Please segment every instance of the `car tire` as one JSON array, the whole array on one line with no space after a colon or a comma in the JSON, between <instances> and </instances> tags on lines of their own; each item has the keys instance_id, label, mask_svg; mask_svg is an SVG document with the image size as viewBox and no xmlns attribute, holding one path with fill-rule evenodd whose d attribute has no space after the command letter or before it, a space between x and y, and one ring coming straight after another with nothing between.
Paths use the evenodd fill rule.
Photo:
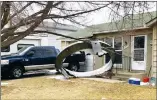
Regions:
<instances>
[{"instance_id":1,"label":"car tire","mask_svg":"<svg viewBox=\"0 0 157 100\"><path fill-rule=\"evenodd\" d=\"M11 76L11 78L13 78L17 79L22 77L23 75L23 68L19 66L15 66L17 67L13 67L10 74Z\"/></svg>"},{"instance_id":2,"label":"car tire","mask_svg":"<svg viewBox=\"0 0 157 100\"><path fill-rule=\"evenodd\" d=\"M72 71L76 71L77 72L78 71L80 66L79 65L78 63L73 63L69 64L69 65L68 69Z\"/></svg>"}]
</instances>

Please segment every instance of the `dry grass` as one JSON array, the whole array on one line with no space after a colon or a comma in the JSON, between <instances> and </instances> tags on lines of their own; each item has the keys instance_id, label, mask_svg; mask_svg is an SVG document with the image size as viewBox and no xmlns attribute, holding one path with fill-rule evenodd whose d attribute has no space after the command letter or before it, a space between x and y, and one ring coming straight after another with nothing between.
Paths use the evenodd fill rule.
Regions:
<instances>
[{"instance_id":1,"label":"dry grass","mask_svg":"<svg viewBox=\"0 0 157 100\"><path fill-rule=\"evenodd\" d=\"M1 87L1 91L2 97L1 95L2 100L9 99L19 99L17 100L26 99L37 99L35 100L46 99L61 99L65 100L74 99L85 99L85 100L89 99L100 100L103 98L112 99L126 100L127 99L131 100L135 99L137 100L141 99L146 100L156 99L156 88L139 86L134 86L124 83L107 83L94 81L90 80L80 79L70 79L70 81L63 81L52 79L45 77L38 77L34 78L29 78L23 79L6 81L9 82L8 86L5 86Z\"/></svg>"}]
</instances>

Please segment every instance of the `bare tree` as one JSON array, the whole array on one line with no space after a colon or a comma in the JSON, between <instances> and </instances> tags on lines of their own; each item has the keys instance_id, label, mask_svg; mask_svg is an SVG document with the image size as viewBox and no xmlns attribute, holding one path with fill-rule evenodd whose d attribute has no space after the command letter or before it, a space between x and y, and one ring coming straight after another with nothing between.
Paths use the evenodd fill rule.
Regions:
<instances>
[{"instance_id":1,"label":"bare tree","mask_svg":"<svg viewBox=\"0 0 157 100\"><path fill-rule=\"evenodd\" d=\"M88 2L84 2L84 4L83 6L83 2L78 2L78 3L80 7L75 7L70 5L73 4L75 4L75 2L66 2L58 1L40 2L36 2L38 1L32 2L9 2L5 1L1 3L1 13L2 11L1 18L2 16L1 23L1 29L2 27L1 34L1 47L5 47L10 45L10 44L14 43L32 33L34 33L33 32L43 20L47 19L51 19L55 22L59 22L56 20L58 20L62 19L72 21L73 23L77 23L80 24L73 18L80 17L81 17L81 15L96 11L109 5L112 2L105 2L102 6L92 5ZM34 14L29 14L29 9L33 4L40 8L39 9L38 11L33 13ZM89 6L89 9L85 8L85 6ZM21 30L19 30L23 27L25 27L25 29Z\"/></svg>"},{"instance_id":2,"label":"bare tree","mask_svg":"<svg viewBox=\"0 0 157 100\"><path fill-rule=\"evenodd\" d=\"M150 17L147 19L151 19L154 18L154 15L151 14L150 11L151 10L157 6L157 2L153 2L141 1L125 1L121 2L113 2L111 6L109 6L107 7L111 10L110 12L110 16L113 23L114 21L117 27L117 30L120 30L124 28L126 24L128 24L133 28L135 27L135 23L134 21L140 20L141 22L141 24L145 24L144 17L143 19L144 15L145 14L145 17ZM138 17L136 16L134 15L138 15ZM153 10L157 10L157 9L155 9ZM145 13L147 13L146 15Z\"/></svg>"},{"instance_id":3,"label":"bare tree","mask_svg":"<svg viewBox=\"0 0 157 100\"><path fill-rule=\"evenodd\" d=\"M103 8L107 8L110 9L111 15L113 19L113 20L117 20L121 18L127 17L128 15L136 13L136 9L138 8L145 9L149 10L148 6L149 6L147 2L90 2L68 2L58 1L40 2L36 1L26 2L13 2L5 1L1 3L1 47L6 47L29 35L30 34L38 32L43 32L40 30L35 30L43 21L44 20L50 19L56 23L60 23L61 24L65 22L63 21L69 21L73 23L81 25L85 25L85 24L78 21L77 19L80 18L84 18L89 14L93 12L97 11ZM34 5L36 9L35 11L34 9Z\"/></svg>"}]
</instances>

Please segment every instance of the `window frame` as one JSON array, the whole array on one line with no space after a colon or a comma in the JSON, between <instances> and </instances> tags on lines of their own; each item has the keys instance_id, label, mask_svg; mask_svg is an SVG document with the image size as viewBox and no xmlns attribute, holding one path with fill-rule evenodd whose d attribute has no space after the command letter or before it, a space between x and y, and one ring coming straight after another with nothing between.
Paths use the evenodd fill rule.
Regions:
<instances>
[{"instance_id":1,"label":"window frame","mask_svg":"<svg viewBox=\"0 0 157 100\"><path fill-rule=\"evenodd\" d=\"M114 49L114 43L115 45L114 41L115 43L115 38L117 37L110 37L108 38L112 38L112 46ZM115 50L118 51L122 51L123 49L123 37L119 36L121 39L122 44L121 49L122 50ZM105 43L105 39L104 37L104 41Z\"/></svg>"},{"instance_id":2,"label":"window frame","mask_svg":"<svg viewBox=\"0 0 157 100\"><path fill-rule=\"evenodd\" d=\"M5 48L9 49L7 51L3 51L1 46L1 52L10 52L10 44L9 46Z\"/></svg>"},{"instance_id":3,"label":"window frame","mask_svg":"<svg viewBox=\"0 0 157 100\"><path fill-rule=\"evenodd\" d=\"M18 46L21 45L26 45L35 46L34 44L25 44L19 43L21 44L17 44L17 48L17 50L19 50L21 49L18 49L19 47ZM30 46L26 46L28 47Z\"/></svg>"},{"instance_id":4,"label":"window frame","mask_svg":"<svg viewBox=\"0 0 157 100\"><path fill-rule=\"evenodd\" d=\"M121 44L122 42L121 46L121 50L114 50L117 51L121 51L123 54L123 37L122 36L116 36L118 37L114 36L112 37L108 37L106 38L111 38L112 40L112 48L116 47L115 46L115 38L119 38L120 37L121 39ZM123 57L120 58L122 58L122 62L120 64L116 64L115 62L114 67L119 66L117 67L120 68L122 67L119 67L120 66L123 64ZM104 39L104 43L105 41L106 36Z\"/></svg>"}]
</instances>

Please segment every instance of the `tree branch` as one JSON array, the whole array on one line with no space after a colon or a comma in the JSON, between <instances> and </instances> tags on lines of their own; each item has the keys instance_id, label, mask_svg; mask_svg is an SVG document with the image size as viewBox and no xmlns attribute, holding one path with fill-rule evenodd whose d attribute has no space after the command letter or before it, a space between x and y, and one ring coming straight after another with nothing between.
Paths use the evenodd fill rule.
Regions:
<instances>
[{"instance_id":1,"label":"tree branch","mask_svg":"<svg viewBox=\"0 0 157 100\"><path fill-rule=\"evenodd\" d=\"M9 21L11 19L21 12L26 8L32 4L34 2L30 2L28 3L22 8L18 11L13 14L13 15L8 18Z\"/></svg>"},{"instance_id":2,"label":"tree branch","mask_svg":"<svg viewBox=\"0 0 157 100\"><path fill-rule=\"evenodd\" d=\"M1 7L1 19L3 15L4 14L5 6L5 2L2 2Z\"/></svg>"},{"instance_id":3,"label":"tree branch","mask_svg":"<svg viewBox=\"0 0 157 100\"><path fill-rule=\"evenodd\" d=\"M13 43L14 43L28 35L44 20L44 18L49 12L52 6L52 2L48 2L48 3L43 11L43 13L41 17L39 18L41 19L35 20L35 21L33 25L28 29L20 35L16 37L11 38L11 37L7 39L9 40L6 41L4 41L3 40L2 45L1 47L5 47Z\"/></svg>"},{"instance_id":4,"label":"tree branch","mask_svg":"<svg viewBox=\"0 0 157 100\"><path fill-rule=\"evenodd\" d=\"M98 8L86 11L84 11L72 14L63 16L54 14L50 14L46 17L49 18L65 18L74 16L78 15L76 16L81 15L87 13L88 13L99 10L100 9L106 7L112 3L110 2L111 3L104 5L106 6L102 6Z\"/></svg>"},{"instance_id":5,"label":"tree branch","mask_svg":"<svg viewBox=\"0 0 157 100\"><path fill-rule=\"evenodd\" d=\"M41 10L35 13L30 16L26 17L28 18L23 19L17 24L11 27L3 29L1 32L3 35L3 33L7 33L7 32L15 30L19 27L33 23L36 19L40 18L42 16L35 17L38 15L44 12L44 10ZM53 7L58 5L62 3L62 1L58 2L51 6ZM45 16L45 18L46 18L46 17Z\"/></svg>"},{"instance_id":6,"label":"tree branch","mask_svg":"<svg viewBox=\"0 0 157 100\"><path fill-rule=\"evenodd\" d=\"M7 23L8 18L10 13L10 8L11 2L3 2L5 3L4 6L5 8L4 9L3 18L1 20L1 28L3 28Z\"/></svg>"}]
</instances>

